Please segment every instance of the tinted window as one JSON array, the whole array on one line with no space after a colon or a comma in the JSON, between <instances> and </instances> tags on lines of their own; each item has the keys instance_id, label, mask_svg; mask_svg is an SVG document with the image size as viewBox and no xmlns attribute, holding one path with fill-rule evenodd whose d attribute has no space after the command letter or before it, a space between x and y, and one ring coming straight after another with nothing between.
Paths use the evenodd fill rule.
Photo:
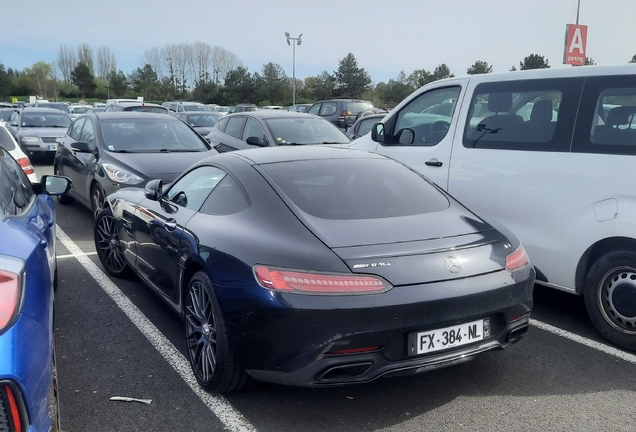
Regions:
<instances>
[{"instance_id":1,"label":"tinted window","mask_svg":"<svg viewBox=\"0 0 636 432\"><path fill-rule=\"evenodd\" d=\"M323 116L329 116L334 114L337 112L338 106L337 102L323 102L319 111L318 115Z\"/></svg>"},{"instance_id":2,"label":"tinted window","mask_svg":"<svg viewBox=\"0 0 636 432\"><path fill-rule=\"evenodd\" d=\"M357 135L361 136L365 135L370 132L373 126L377 123L381 121L381 118L369 118L371 119L362 120L358 127Z\"/></svg>"},{"instance_id":3,"label":"tinted window","mask_svg":"<svg viewBox=\"0 0 636 432\"><path fill-rule=\"evenodd\" d=\"M572 148L572 152L636 155L636 76L608 76L604 77L591 77L586 80L585 90L577 119L577 126Z\"/></svg>"},{"instance_id":4,"label":"tinted window","mask_svg":"<svg viewBox=\"0 0 636 432\"><path fill-rule=\"evenodd\" d=\"M341 144L350 143L350 139L345 135L329 121L319 118L308 118L304 117L290 118L269 119L265 120L273 137L276 140L275 145L320 144L326 143Z\"/></svg>"},{"instance_id":5,"label":"tinted window","mask_svg":"<svg viewBox=\"0 0 636 432\"><path fill-rule=\"evenodd\" d=\"M92 121L87 119L81 133L80 141L86 142L90 147L96 147L94 129Z\"/></svg>"},{"instance_id":6,"label":"tinted window","mask_svg":"<svg viewBox=\"0 0 636 432\"><path fill-rule=\"evenodd\" d=\"M215 167L205 166L192 170L173 184L167 194L167 199L172 202L183 207L198 211L204 201L219 182L226 176L225 172Z\"/></svg>"},{"instance_id":7,"label":"tinted window","mask_svg":"<svg viewBox=\"0 0 636 432\"><path fill-rule=\"evenodd\" d=\"M125 111L141 112L162 113L164 114L168 112L165 108L156 106L149 106L145 105L143 106L129 106L122 109Z\"/></svg>"},{"instance_id":8,"label":"tinted window","mask_svg":"<svg viewBox=\"0 0 636 432\"><path fill-rule=\"evenodd\" d=\"M76 141L80 141L80 136L82 128L83 125L86 120L86 118L81 118L74 121L74 122L68 133L68 135Z\"/></svg>"},{"instance_id":9,"label":"tinted window","mask_svg":"<svg viewBox=\"0 0 636 432\"><path fill-rule=\"evenodd\" d=\"M224 132L229 135L236 138L240 138L243 124L246 118L243 117L230 117L226 126Z\"/></svg>"},{"instance_id":10,"label":"tinted window","mask_svg":"<svg viewBox=\"0 0 636 432\"><path fill-rule=\"evenodd\" d=\"M216 127L221 131L224 132L226 126L228 122L229 118L222 118L218 123Z\"/></svg>"},{"instance_id":11,"label":"tinted window","mask_svg":"<svg viewBox=\"0 0 636 432\"><path fill-rule=\"evenodd\" d=\"M448 100L457 98L461 89L460 87L450 87L430 91L420 95L400 110L395 121L395 126L392 135L387 137L390 144L405 145L433 146L440 142L447 134L454 110L455 104L452 104L453 109L450 116L432 113L430 111L432 107L436 107Z\"/></svg>"},{"instance_id":12,"label":"tinted window","mask_svg":"<svg viewBox=\"0 0 636 432\"><path fill-rule=\"evenodd\" d=\"M231 175L226 175L212 191L201 208L200 212L215 215L227 215L237 213L249 207L249 203L240 186L236 180Z\"/></svg>"},{"instance_id":13,"label":"tinted window","mask_svg":"<svg viewBox=\"0 0 636 432\"><path fill-rule=\"evenodd\" d=\"M11 116L14 111L13 109L0 109L0 121L9 121L9 120Z\"/></svg>"},{"instance_id":14,"label":"tinted window","mask_svg":"<svg viewBox=\"0 0 636 432\"><path fill-rule=\"evenodd\" d=\"M258 122L251 118L247 118L243 134L243 140L246 141L249 137L258 138L259 142L264 143L262 144L267 144L267 140L262 128Z\"/></svg>"},{"instance_id":15,"label":"tinted window","mask_svg":"<svg viewBox=\"0 0 636 432\"><path fill-rule=\"evenodd\" d=\"M8 131L3 127L0 127L0 147L1 147L9 151L15 149L15 143L12 137Z\"/></svg>"},{"instance_id":16,"label":"tinted window","mask_svg":"<svg viewBox=\"0 0 636 432\"><path fill-rule=\"evenodd\" d=\"M69 128L71 121L67 114L58 111L46 112L23 112L21 120L21 127L39 127L62 128Z\"/></svg>"},{"instance_id":17,"label":"tinted window","mask_svg":"<svg viewBox=\"0 0 636 432\"><path fill-rule=\"evenodd\" d=\"M0 147L0 215L19 215L27 207L34 195L32 190L30 181L22 169L8 152Z\"/></svg>"},{"instance_id":18,"label":"tinted window","mask_svg":"<svg viewBox=\"0 0 636 432\"><path fill-rule=\"evenodd\" d=\"M347 112L347 115L358 115L362 113L370 111L373 112L374 107L370 102L362 101L358 101L354 102L347 102L345 108Z\"/></svg>"},{"instance_id":19,"label":"tinted window","mask_svg":"<svg viewBox=\"0 0 636 432\"><path fill-rule=\"evenodd\" d=\"M206 107L202 105L183 105L184 111L208 111Z\"/></svg>"},{"instance_id":20,"label":"tinted window","mask_svg":"<svg viewBox=\"0 0 636 432\"><path fill-rule=\"evenodd\" d=\"M583 78L566 79L523 80L481 84L477 86L472 98L464 135L464 146L471 148L486 148L541 151L569 151L576 112L580 98L580 93L583 83Z\"/></svg>"},{"instance_id":21,"label":"tinted window","mask_svg":"<svg viewBox=\"0 0 636 432\"><path fill-rule=\"evenodd\" d=\"M212 114L188 114L181 116L193 127L210 127L214 126L217 122L220 116Z\"/></svg>"},{"instance_id":22,"label":"tinted window","mask_svg":"<svg viewBox=\"0 0 636 432\"><path fill-rule=\"evenodd\" d=\"M317 115L319 112L321 104L313 104L307 111L308 113Z\"/></svg>"},{"instance_id":23,"label":"tinted window","mask_svg":"<svg viewBox=\"0 0 636 432\"><path fill-rule=\"evenodd\" d=\"M440 211L450 206L447 198L436 188L419 175L393 160L385 159L340 159L328 160L299 161L261 165L288 197L303 211L313 216L326 219L368 219L407 216Z\"/></svg>"}]
</instances>

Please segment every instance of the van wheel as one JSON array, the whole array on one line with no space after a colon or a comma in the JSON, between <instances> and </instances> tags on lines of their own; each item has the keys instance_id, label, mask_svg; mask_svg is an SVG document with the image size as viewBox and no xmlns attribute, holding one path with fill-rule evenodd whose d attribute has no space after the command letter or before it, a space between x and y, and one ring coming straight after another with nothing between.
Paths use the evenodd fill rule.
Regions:
<instances>
[{"instance_id":1,"label":"van wheel","mask_svg":"<svg viewBox=\"0 0 636 432\"><path fill-rule=\"evenodd\" d=\"M619 249L607 253L598 258L591 268L585 281L584 294L587 311L594 325L603 336L611 342L625 349L636 351L636 250L630 249Z\"/></svg>"}]
</instances>

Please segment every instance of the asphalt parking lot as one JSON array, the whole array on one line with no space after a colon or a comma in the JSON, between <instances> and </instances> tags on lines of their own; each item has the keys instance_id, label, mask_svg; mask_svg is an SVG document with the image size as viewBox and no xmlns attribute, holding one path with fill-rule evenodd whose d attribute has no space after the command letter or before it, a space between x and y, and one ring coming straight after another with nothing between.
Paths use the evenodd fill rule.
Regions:
<instances>
[{"instance_id":1,"label":"asphalt parking lot","mask_svg":"<svg viewBox=\"0 0 636 432\"><path fill-rule=\"evenodd\" d=\"M183 322L153 293L137 280L111 280L103 271L94 252L92 214L80 205L57 206L59 287L56 296L55 334L63 431L214 431L219 430L302 431L458 431L558 430L577 431L605 430L636 431L636 413L632 404L636 393L636 355L608 346L589 323L582 299L536 285L532 327L522 341L504 351L484 353L468 363L411 377L382 379L364 385L318 389L295 388L261 383L247 390L222 396L209 394L198 388L186 360ZM113 396L143 399L151 403L110 401ZM52 172L52 166L35 161L39 175Z\"/></svg>"}]
</instances>

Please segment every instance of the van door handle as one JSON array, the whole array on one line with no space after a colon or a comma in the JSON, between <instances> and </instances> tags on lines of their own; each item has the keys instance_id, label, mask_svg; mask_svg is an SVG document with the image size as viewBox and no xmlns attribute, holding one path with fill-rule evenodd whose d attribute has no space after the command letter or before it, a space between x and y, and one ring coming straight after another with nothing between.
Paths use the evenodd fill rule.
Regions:
<instances>
[{"instance_id":1,"label":"van door handle","mask_svg":"<svg viewBox=\"0 0 636 432\"><path fill-rule=\"evenodd\" d=\"M440 167L444 164L443 163L435 158L425 162L425 165L430 166Z\"/></svg>"}]
</instances>

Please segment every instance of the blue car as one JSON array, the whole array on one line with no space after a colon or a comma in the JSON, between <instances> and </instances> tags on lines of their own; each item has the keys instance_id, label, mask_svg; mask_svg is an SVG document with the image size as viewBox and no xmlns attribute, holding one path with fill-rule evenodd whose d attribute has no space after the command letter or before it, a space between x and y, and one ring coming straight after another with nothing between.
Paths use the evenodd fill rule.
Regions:
<instances>
[{"instance_id":1,"label":"blue car","mask_svg":"<svg viewBox=\"0 0 636 432\"><path fill-rule=\"evenodd\" d=\"M57 176L43 176L40 183L31 183L19 165L6 150L0 147L0 431L58 431L59 424L53 338L53 303L56 278L55 243L55 209L51 195L59 195L69 191L71 180Z\"/></svg>"}]
</instances>

